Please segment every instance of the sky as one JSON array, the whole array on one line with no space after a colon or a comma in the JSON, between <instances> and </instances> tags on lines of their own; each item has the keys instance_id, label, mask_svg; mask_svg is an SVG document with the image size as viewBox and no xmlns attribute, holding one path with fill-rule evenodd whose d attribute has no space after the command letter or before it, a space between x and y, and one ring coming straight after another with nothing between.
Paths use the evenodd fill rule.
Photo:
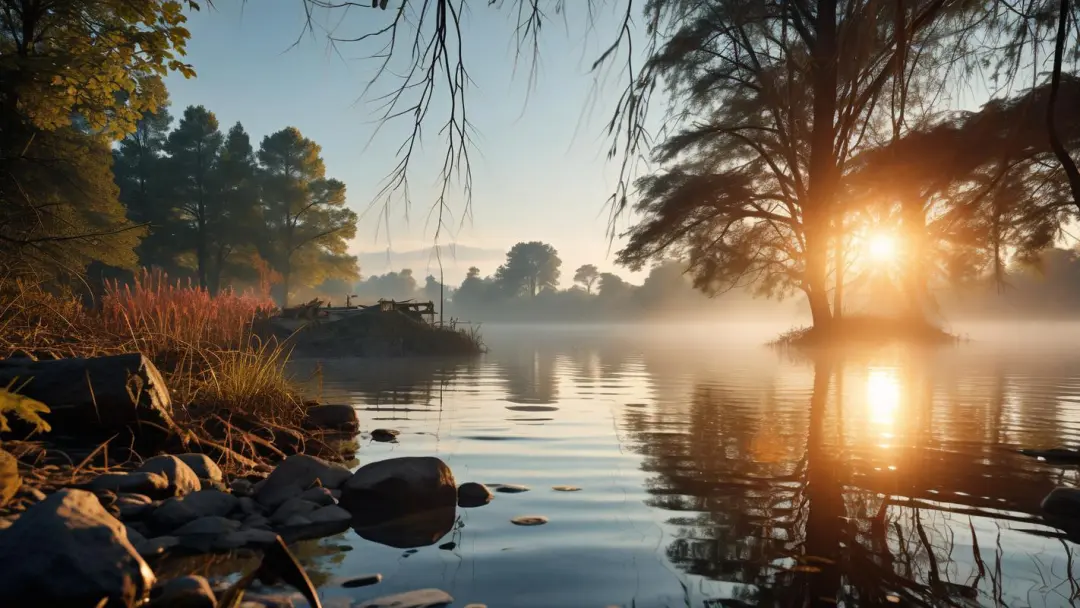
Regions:
<instances>
[{"instance_id":1,"label":"sky","mask_svg":"<svg viewBox=\"0 0 1080 608\"><path fill-rule=\"evenodd\" d=\"M482 0L464 18L463 56L474 84L466 95L476 143L472 151L473 191L471 216L465 216L465 199L459 184L451 190L452 234L441 234L440 242L460 246L443 250L445 281L459 283L469 266L478 266L483 275L492 274L514 242L540 240L554 245L563 261L562 285L569 285L576 267L589 262L637 282L643 278L613 264L621 241L609 242L607 196L614 190L618 167L606 158L607 143L604 128L619 89L614 79L598 85L588 70L607 39L602 15L600 30L586 37L581 13L546 24L534 84L530 86L528 61L515 62L514 13L490 7ZM439 274L431 248L435 241L435 221L427 221L437 186L443 146L437 132L446 106L438 96L411 182L412 205L408 209L400 199L385 207L375 197L397 160L396 153L412 125L405 119L381 124L376 96L387 88L361 96L377 65L369 56L378 46L347 42L332 50L322 32L299 39L305 22L302 0L262 0L245 4L238 0L217 0L214 8L188 14L191 36L184 59L196 69L197 77L190 80L174 74L166 79L176 117L189 105L203 105L217 116L223 132L238 121L243 124L256 148L264 136L291 125L321 146L328 175L346 182L349 206L362 216L350 251L359 256L363 276L411 267L417 275ZM356 9L335 31L342 36L366 33L391 22L392 10ZM317 24L335 24L341 13L316 15Z\"/></svg>"}]
</instances>

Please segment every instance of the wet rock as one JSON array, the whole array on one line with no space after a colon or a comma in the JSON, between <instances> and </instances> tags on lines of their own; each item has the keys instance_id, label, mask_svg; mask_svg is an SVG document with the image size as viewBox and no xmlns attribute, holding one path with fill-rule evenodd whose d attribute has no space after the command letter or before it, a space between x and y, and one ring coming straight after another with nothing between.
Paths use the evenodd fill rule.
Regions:
<instances>
[{"instance_id":1,"label":"wet rock","mask_svg":"<svg viewBox=\"0 0 1080 608\"><path fill-rule=\"evenodd\" d=\"M342 505L354 512L371 511L398 515L456 506L457 490L453 475L448 466L441 460L435 457L403 457L374 462L359 468L342 488Z\"/></svg>"},{"instance_id":2,"label":"wet rock","mask_svg":"<svg viewBox=\"0 0 1080 608\"><path fill-rule=\"evenodd\" d=\"M214 592L205 578L191 575L169 580L155 587L151 592L151 601L147 604L147 608L214 608L218 605Z\"/></svg>"},{"instance_id":3,"label":"wet rock","mask_svg":"<svg viewBox=\"0 0 1080 608\"><path fill-rule=\"evenodd\" d=\"M332 489L341 487L353 474L345 467L303 454L297 454L288 457L276 467L267 479L260 483L255 495L256 501L269 508L275 509L287 500L316 485Z\"/></svg>"},{"instance_id":4,"label":"wet rock","mask_svg":"<svg viewBox=\"0 0 1080 608\"><path fill-rule=\"evenodd\" d=\"M382 597L362 603L358 608L436 608L450 605L454 601L452 596L443 591L436 589L422 589L405 593Z\"/></svg>"},{"instance_id":5,"label":"wet rock","mask_svg":"<svg viewBox=\"0 0 1080 608\"><path fill-rule=\"evenodd\" d=\"M344 509L335 505L322 507L312 512L291 517L282 527L283 534L291 541L325 537L343 532L350 528L352 521L352 515Z\"/></svg>"},{"instance_id":6,"label":"wet rock","mask_svg":"<svg viewBox=\"0 0 1080 608\"><path fill-rule=\"evenodd\" d=\"M222 544L216 547L223 550L244 547L264 547L273 544L277 541L278 534L272 531L264 530L249 529L231 532L224 536Z\"/></svg>"},{"instance_id":7,"label":"wet rock","mask_svg":"<svg viewBox=\"0 0 1080 608\"><path fill-rule=\"evenodd\" d=\"M323 506L335 504L335 500L330 490L322 487L315 487L307 490L300 494L299 498Z\"/></svg>"},{"instance_id":8,"label":"wet rock","mask_svg":"<svg viewBox=\"0 0 1080 608\"><path fill-rule=\"evenodd\" d=\"M204 490L184 496L171 498L165 501L146 517L147 522L153 529L164 532L169 532L187 523L202 517L215 516L226 516L236 508L239 499L229 494L214 490Z\"/></svg>"},{"instance_id":9,"label":"wet rock","mask_svg":"<svg viewBox=\"0 0 1080 608\"><path fill-rule=\"evenodd\" d=\"M254 495L254 483L244 478L239 478L232 481L230 485L231 492L238 497L250 497Z\"/></svg>"},{"instance_id":10,"label":"wet rock","mask_svg":"<svg viewBox=\"0 0 1080 608\"><path fill-rule=\"evenodd\" d=\"M528 486L516 484L489 484L489 488L494 488L496 492L505 493L521 493L531 491Z\"/></svg>"},{"instance_id":11,"label":"wet rock","mask_svg":"<svg viewBox=\"0 0 1080 608\"><path fill-rule=\"evenodd\" d=\"M1057 487L1052 490L1043 500L1040 506L1043 512L1048 515L1053 517L1074 519L1080 522L1080 489L1067 487Z\"/></svg>"},{"instance_id":12,"label":"wet rock","mask_svg":"<svg viewBox=\"0 0 1080 608\"><path fill-rule=\"evenodd\" d=\"M559 485L551 487L554 491L563 492L576 492L581 490L581 488L576 486L566 485Z\"/></svg>"},{"instance_id":13,"label":"wet rock","mask_svg":"<svg viewBox=\"0 0 1080 608\"><path fill-rule=\"evenodd\" d=\"M174 536L159 536L159 537L148 539L144 542L136 547L140 556L145 557L151 557L163 554L167 551L178 546L180 542L178 538Z\"/></svg>"},{"instance_id":14,"label":"wet rock","mask_svg":"<svg viewBox=\"0 0 1080 608\"><path fill-rule=\"evenodd\" d=\"M197 475L185 462L176 456L168 455L160 455L146 460L136 471L141 472L146 472L162 474L168 479L169 489L174 496L181 496L196 492L201 489L201 484Z\"/></svg>"},{"instance_id":15,"label":"wet rock","mask_svg":"<svg viewBox=\"0 0 1080 608\"><path fill-rule=\"evenodd\" d=\"M351 513L343 508L336 505L324 506L309 514L308 517L313 523L346 523L351 522L352 518Z\"/></svg>"},{"instance_id":16,"label":"wet rock","mask_svg":"<svg viewBox=\"0 0 1080 608\"><path fill-rule=\"evenodd\" d=\"M1063 448L1052 448L1050 449L1023 449L1019 450L1022 454L1045 461L1051 464L1080 464L1080 451Z\"/></svg>"},{"instance_id":17,"label":"wet rock","mask_svg":"<svg viewBox=\"0 0 1080 608\"><path fill-rule=\"evenodd\" d=\"M52 429L52 434L77 436L90 442L129 430L134 438L136 452L151 453L164 447L177 429L171 417L172 405L169 392L160 373L149 359L137 353L102 357L33 361L29 359L0 359L0 387L20 377L20 394L47 404L51 410L46 418ZM17 432L26 425L15 419L10 421Z\"/></svg>"},{"instance_id":18,"label":"wet rock","mask_svg":"<svg viewBox=\"0 0 1080 608\"><path fill-rule=\"evenodd\" d=\"M479 507L487 504L494 497L489 489L484 484L473 482L467 482L458 487L457 494L458 506L465 508Z\"/></svg>"},{"instance_id":19,"label":"wet rock","mask_svg":"<svg viewBox=\"0 0 1080 608\"><path fill-rule=\"evenodd\" d=\"M223 482L223 473L217 464L205 454L195 453L179 454L175 456L189 467L200 480L207 480L213 482Z\"/></svg>"},{"instance_id":20,"label":"wet rock","mask_svg":"<svg viewBox=\"0 0 1080 608\"><path fill-rule=\"evenodd\" d=\"M142 517L152 511L154 507L153 501L146 495L134 493L122 493L117 495L116 504L122 519L137 519Z\"/></svg>"},{"instance_id":21,"label":"wet rock","mask_svg":"<svg viewBox=\"0 0 1080 608\"><path fill-rule=\"evenodd\" d=\"M106 473L101 475L80 487L92 491L100 491L105 490L120 493L136 493L158 498L164 498L171 495L168 478L162 474L150 472L135 472L133 473Z\"/></svg>"},{"instance_id":22,"label":"wet rock","mask_svg":"<svg viewBox=\"0 0 1080 608\"><path fill-rule=\"evenodd\" d=\"M344 404L314 405L307 408L302 424L305 428L330 430L344 432L357 432L359 428L359 423L356 411L352 405Z\"/></svg>"},{"instance_id":23,"label":"wet rock","mask_svg":"<svg viewBox=\"0 0 1080 608\"><path fill-rule=\"evenodd\" d=\"M441 550L451 551L454 550L457 546L455 542L450 542L442 544L437 547Z\"/></svg>"},{"instance_id":24,"label":"wet rock","mask_svg":"<svg viewBox=\"0 0 1080 608\"><path fill-rule=\"evenodd\" d=\"M371 432L371 436L373 440L381 442L388 442L395 441L400 434L400 431L393 429L376 429Z\"/></svg>"},{"instance_id":25,"label":"wet rock","mask_svg":"<svg viewBox=\"0 0 1080 608\"><path fill-rule=\"evenodd\" d=\"M511 519L511 522L516 525L523 526L536 526L548 523L548 519L546 517L537 515L528 515L526 516L521 516Z\"/></svg>"},{"instance_id":26,"label":"wet rock","mask_svg":"<svg viewBox=\"0 0 1080 608\"><path fill-rule=\"evenodd\" d=\"M27 510L15 523L0 536L0 597L7 606L97 606L103 598L109 598L109 605L133 606L145 597L155 581L154 575L128 540L123 524L108 514L92 494L83 490L63 489Z\"/></svg>"},{"instance_id":27,"label":"wet rock","mask_svg":"<svg viewBox=\"0 0 1080 608\"><path fill-rule=\"evenodd\" d=\"M6 506L12 499L21 487L22 483L21 477L18 472L17 459L6 451L0 450L0 507Z\"/></svg>"},{"instance_id":28,"label":"wet rock","mask_svg":"<svg viewBox=\"0 0 1080 608\"><path fill-rule=\"evenodd\" d=\"M307 501L298 497L287 500L278 507L270 517L270 521L274 524L283 524L296 515L305 515L314 511L320 508L318 504Z\"/></svg>"},{"instance_id":29,"label":"wet rock","mask_svg":"<svg viewBox=\"0 0 1080 608\"><path fill-rule=\"evenodd\" d=\"M382 575L377 573L374 574L364 575L346 581L342 583L342 587L347 588L356 588L378 584L382 579Z\"/></svg>"},{"instance_id":30,"label":"wet rock","mask_svg":"<svg viewBox=\"0 0 1080 608\"><path fill-rule=\"evenodd\" d=\"M196 519L176 529L172 534L178 537L182 537L194 535L223 535L240 530L241 523L221 516L208 516Z\"/></svg>"}]
</instances>

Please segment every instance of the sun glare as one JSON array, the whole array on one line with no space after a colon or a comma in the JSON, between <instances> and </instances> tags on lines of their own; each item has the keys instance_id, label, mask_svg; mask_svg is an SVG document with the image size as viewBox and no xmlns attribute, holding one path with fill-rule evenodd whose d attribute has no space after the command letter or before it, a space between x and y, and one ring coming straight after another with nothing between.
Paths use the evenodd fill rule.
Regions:
<instances>
[{"instance_id":1,"label":"sun glare","mask_svg":"<svg viewBox=\"0 0 1080 608\"><path fill-rule=\"evenodd\" d=\"M866 390L866 402L869 409L871 423L884 427L890 427L895 423L901 400L901 394L899 377L894 369L886 368L871 368L867 377Z\"/></svg>"},{"instance_id":2,"label":"sun glare","mask_svg":"<svg viewBox=\"0 0 1080 608\"><path fill-rule=\"evenodd\" d=\"M896 251L896 244L894 239L891 235L883 234L876 234L871 236L868 242L868 252L872 260L880 262L891 261L895 259Z\"/></svg>"}]
</instances>

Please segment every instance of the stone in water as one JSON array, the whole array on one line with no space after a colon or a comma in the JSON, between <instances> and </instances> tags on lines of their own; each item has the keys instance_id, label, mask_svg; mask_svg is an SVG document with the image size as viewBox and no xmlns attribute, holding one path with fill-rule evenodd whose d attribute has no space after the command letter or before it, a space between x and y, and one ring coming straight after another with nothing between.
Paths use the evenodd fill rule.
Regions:
<instances>
[{"instance_id":1,"label":"stone in water","mask_svg":"<svg viewBox=\"0 0 1080 608\"><path fill-rule=\"evenodd\" d=\"M526 516L520 516L510 520L513 524L521 526L536 526L548 523L548 519L546 517L537 515L530 515Z\"/></svg>"}]
</instances>

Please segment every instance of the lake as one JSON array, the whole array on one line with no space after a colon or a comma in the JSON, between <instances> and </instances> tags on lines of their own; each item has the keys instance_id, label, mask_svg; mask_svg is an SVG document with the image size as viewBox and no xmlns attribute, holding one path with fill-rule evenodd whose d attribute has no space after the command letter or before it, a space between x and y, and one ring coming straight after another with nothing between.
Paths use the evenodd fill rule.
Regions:
<instances>
[{"instance_id":1,"label":"lake","mask_svg":"<svg viewBox=\"0 0 1080 608\"><path fill-rule=\"evenodd\" d=\"M387 426L401 431L397 444L360 439L359 462L409 455L436 455L448 463L459 482L527 484L529 492L497 495L489 505L457 512L404 539L363 539L353 531L297 547L329 606L342 606L397 592L434 586L455 596L455 605L623 607L843 604L1066 606L1080 598L1077 544L1039 518L1039 502L1055 485L1077 485L1076 468L1053 466L1016 453L1018 447L1080 446L1080 326L1027 324L962 328L973 340L955 347L834 353L812 359L761 346L781 328L765 326L484 327L491 353L475 361L326 361L308 387L325 401L355 403L365 430ZM344 589L342 581L375 571L384 577L378 586ZM509 520L521 515L544 515L548 524L521 528ZM313 361L295 361L297 375L310 375ZM579 492L554 491L561 484L579 487Z\"/></svg>"}]
</instances>

